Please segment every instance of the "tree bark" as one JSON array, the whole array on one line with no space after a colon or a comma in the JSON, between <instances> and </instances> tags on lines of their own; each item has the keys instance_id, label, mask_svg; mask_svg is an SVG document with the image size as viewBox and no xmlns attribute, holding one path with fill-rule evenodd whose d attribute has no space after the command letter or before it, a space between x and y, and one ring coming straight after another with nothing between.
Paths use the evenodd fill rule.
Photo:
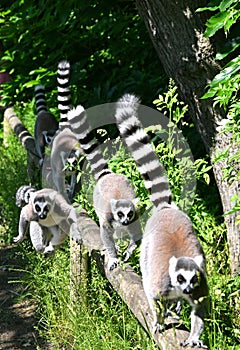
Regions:
<instances>
[{"instance_id":1,"label":"tree bark","mask_svg":"<svg viewBox=\"0 0 240 350\"><path fill-rule=\"evenodd\" d=\"M240 184L237 180L230 184L227 180L223 180L224 171L227 166L227 159L215 163L214 160L216 153L223 153L225 149L229 148L233 149L231 134L221 135L217 132L217 128L219 121L225 117L224 111L214 105L211 99L201 99L205 92L206 86L212 79L219 72L221 68L215 61L215 49L209 38L204 37L205 25L207 18L205 12L201 13L196 13L196 9L206 5L208 1L202 0L181 0L177 1L169 0L136 0L137 7L140 15L144 21L149 33L154 46L161 62L168 76L173 78L179 89L179 93L182 99L188 104L190 114L201 136L206 149L210 156L216 181L221 198L224 213L230 211L234 205L231 200L234 194L239 193ZM227 234L229 246L231 271L234 275L239 271L240 265L240 227L236 225L236 218L239 213L224 216L227 230ZM236 167L239 171L239 164L235 164Z\"/></svg>"}]
</instances>

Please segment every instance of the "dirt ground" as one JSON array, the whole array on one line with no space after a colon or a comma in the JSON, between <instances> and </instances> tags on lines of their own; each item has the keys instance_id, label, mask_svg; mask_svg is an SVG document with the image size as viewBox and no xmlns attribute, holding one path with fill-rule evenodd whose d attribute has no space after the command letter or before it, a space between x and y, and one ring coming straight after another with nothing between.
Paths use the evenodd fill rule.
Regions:
<instances>
[{"instance_id":1,"label":"dirt ground","mask_svg":"<svg viewBox=\"0 0 240 350\"><path fill-rule=\"evenodd\" d=\"M35 316L35 307L33 301L19 301L17 300L22 291L23 286L19 283L13 283L21 280L21 272L14 270L18 268L15 256L14 255L15 247L8 246L4 247L0 247L0 350L22 350L27 349L36 350L45 349L49 350L54 349L51 345L43 343L34 327L37 323Z\"/></svg>"}]
</instances>

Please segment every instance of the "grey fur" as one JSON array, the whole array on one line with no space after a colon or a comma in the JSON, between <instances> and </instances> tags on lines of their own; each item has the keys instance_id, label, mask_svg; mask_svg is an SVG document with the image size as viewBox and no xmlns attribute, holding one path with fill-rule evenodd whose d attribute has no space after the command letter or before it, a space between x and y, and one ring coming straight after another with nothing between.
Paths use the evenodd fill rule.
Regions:
<instances>
[{"instance_id":1,"label":"grey fur","mask_svg":"<svg viewBox=\"0 0 240 350\"><path fill-rule=\"evenodd\" d=\"M52 144L51 157L50 161L52 182L54 189L60 192L66 200L72 202L77 187L76 176L76 172L72 166L71 174L67 169L67 165L73 165L83 153L82 148L78 145L78 141L71 129L69 119L69 114L71 113L70 106L70 65L68 61L61 61L58 66L58 106L60 113L59 133L55 137ZM66 187L66 177L70 175L70 185L68 189Z\"/></svg>"},{"instance_id":2,"label":"grey fur","mask_svg":"<svg viewBox=\"0 0 240 350\"><path fill-rule=\"evenodd\" d=\"M77 106L77 108L72 110L69 115L69 119L71 123L71 127L82 147L91 166L92 171L97 181L93 195L93 199L94 207L99 219L100 229L100 233L103 244L108 254L108 269L111 270L118 266L119 262L114 237L121 235L122 230L127 232L130 239L128 247L124 254L125 258L124 261L127 261L136 247L136 243L141 237L141 228L138 220L135 206L138 201L131 185L126 177L122 175L113 173L108 167L107 163L100 151L97 142L91 133L88 123L86 113L81 106Z\"/></svg>"},{"instance_id":3,"label":"grey fur","mask_svg":"<svg viewBox=\"0 0 240 350\"><path fill-rule=\"evenodd\" d=\"M45 153L45 148L49 146L54 136L58 129L58 123L53 115L48 111L46 106L45 89L43 85L39 85L35 87L35 100L37 111L37 116L36 121L34 127L34 135L36 150L42 163Z\"/></svg>"},{"instance_id":4,"label":"grey fur","mask_svg":"<svg viewBox=\"0 0 240 350\"><path fill-rule=\"evenodd\" d=\"M144 179L145 183L151 194L150 198L154 205L153 213L147 222L143 236L140 257L140 265L144 290L154 317L153 326L154 332L164 329L164 317L167 301L182 298L186 299L192 307L191 318L191 330L189 338L184 341L182 346L195 346L207 348L199 338L204 328L204 318L207 312L208 298L208 289L205 268L205 260L202 248L193 229L190 219L171 202L171 194L167 179L163 173L163 167L155 154L141 123L138 118L139 99L132 95L126 94L117 102L116 119L120 132L139 167L140 172ZM178 279L183 281L180 286ZM177 277L180 271L182 276Z\"/></svg>"},{"instance_id":5,"label":"grey fur","mask_svg":"<svg viewBox=\"0 0 240 350\"><path fill-rule=\"evenodd\" d=\"M81 243L81 236L78 229L77 216L75 209L67 203L61 194L54 190L45 188L45 189L30 193L30 202L22 208L19 221L19 234L13 239L15 243L20 243L25 237L27 229L30 223L30 236L34 247L37 251L42 252L46 257L54 254L55 249L61 245L69 235Z\"/></svg>"}]
</instances>

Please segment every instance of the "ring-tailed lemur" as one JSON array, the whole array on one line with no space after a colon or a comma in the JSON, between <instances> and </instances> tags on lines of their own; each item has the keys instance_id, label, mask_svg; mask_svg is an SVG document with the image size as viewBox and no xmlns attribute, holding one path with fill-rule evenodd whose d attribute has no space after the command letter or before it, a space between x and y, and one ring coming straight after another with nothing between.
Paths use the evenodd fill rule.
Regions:
<instances>
[{"instance_id":1,"label":"ring-tailed lemur","mask_svg":"<svg viewBox=\"0 0 240 350\"><path fill-rule=\"evenodd\" d=\"M152 214L147 222L143 236L140 257L140 265L144 290L154 317L154 330L161 330L164 323L164 308L167 300L183 298L189 302L192 308L191 317L191 330L189 338L184 341L183 346L189 345L207 348L199 338L204 328L204 316L207 310L208 289L205 268L205 260L203 251L191 224L189 217L176 207L171 201L171 193L167 179L163 173L163 167L153 149L138 117L139 99L133 95L125 94L117 103L116 113L115 117L121 134L134 158L144 179L146 187L150 190L151 200L155 206Z\"/></svg>"},{"instance_id":2,"label":"ring-tailed lemur","mask_svg":"<svg viewBox=\"0 0 240 350\"><path fill-rule=\"evenodd\" d=\"M46 106L45 89L43 85L39 85L35 87L35 100L37 112L37 118L34 127L34 136L36 148L38 154L40 158L40 164L41 166L45 153L45 147L50 146L53 138L58 129L58 123L53 115L48 111Z\"/></svg>"},{"instance_id":3,"label":"ring-tailed lemur","mask_svg":"<svg viewBox=\"0 0 240 350\"><path fill-rule=\"evenodd\" d=\"M49 242L51 238L51 231L47 229L49 228L43 227L37 222L33 221L31 221L29 227L30 225L29 233L30 231L30 238L33 246L37 252L43 252L45 248L49 245ZM30 199L30 194L37 191L36 189L28 185L23 185L17 190L16 195L16 204L17 206L22 208L29 203ZM16 243L17 243L16 238L12 240Z\"/></svg>"},{"instance_id":4,"label":"ring-tailed lemur","mask_svg":"<svg viewBox=\"0 0 240 350\"><path fill-rule=\"evenodd\" d=\"M75 136L70 127L68 116L70 109L70 90L69 86L70 68L70 64L66 61L61 61L58 66L58 74L57 78L58 84L58 106L60 113L59 132L55 137L52 144L51 157L51 169L52 173L53 187L63 195L66 200L72 201L75 192L77 188L76 171L74 168L74 164L78 161L79 157L83 152ZM66 177L70 177L70 187L67 191L66 184Z\"/></svg>"},{"instance_id":5,"label":"ring-tailed lemur","mask_svg":"<svg viewBox=\"0 0 240 350\"><path fill-rule=\"evenodd\" d=\"M45 188L35 192L31 192L30 195L29 203L22 208L19 221L19 231L18 236L14 237L13 241L16 243L20 243L25 237L27 229L30 223L29 229L31 240L35 249L38 251L43 253L46 257L54 254L55 249L65 242L68 235L80 243L81 241L81 236L78 229L77 218L77 214L74 208L69 204L66 201L61 194L54 190Z\"/></svg>"},{"instance_id":6,"label":"ring-tailed lemur","mask_svg":"<svg viewBox=\"0 0 240 350\"><path fill-rule=\"evenodd\" d=\"M119 238L124 231L128 233L130 240L128 247L124 254L125 258L124 261L127 261L136 247L136 243L141 237L141 229L139 223L135 206L138 200L130 183L124 175L113 173L108 167L108 165L98 148L98 144L90 131L85 111L80 105L69 113L69 119L71 123L71 127L82 147L90 164L97 183L94 189L93 198L93 202L96 213L99 219L101 239L109 257L108 264L108 270L116 268L119 262L114 239Z\"/></svg>"}]
</instances>

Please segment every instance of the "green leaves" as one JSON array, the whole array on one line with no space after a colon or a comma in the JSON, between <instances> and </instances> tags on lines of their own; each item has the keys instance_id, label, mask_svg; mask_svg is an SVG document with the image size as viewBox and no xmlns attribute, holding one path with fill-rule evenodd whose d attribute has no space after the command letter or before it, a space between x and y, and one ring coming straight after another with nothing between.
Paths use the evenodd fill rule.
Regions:
<instances>
[{"instance_id":1,"label":"green leaves","mask_svg":"<svg viewBox=\"0 0 240 350\"><path fill-rule=\"evenodd\" d=\"M240 11L239 4L238 0L223 0L221 1L217 0L213 2L210 2L208 6L203 8L199 8L196 12L200 12L208 10L211 11L217 11L216 15L211 16L209 20L207 21L206 26L205 36L212 37L218 31L223 28L225 34L229 33L231 27L237 22L240 15ZM240 44L230 40L229 45L226 44L224 57L231 52L233 52ZM226 50L229 46L228 54ZM220 59L220 56L217 57Z\"/></svg>"},{"instance_id":2,"label":"green leaves","mask_svg":"<svg viewBox=\"0 0 240 350\"><path fill-rule=\"evenodd\" d=\"M17 0L0 6L0 40L5 46L6 70L12 73L12 80L7 91L5 88L6 99L11 100L27 100L32 97L31 86L35 84L33 80L46 86L48 90L56 90L56 80L55 75L58 62L63 59L68 59L72 67L72 73L71 80L75 94L73 102L83 104L86 108L97 104L116 101L123 92L132 91L144 97L143 103L150 103L161 82L164 86L164 74L151 43L144 25L131 2L123 2L119 0L112 3L108 0L98 1L81 0L81 6L74 0L53 2L49 0L40 0L37 5L29 0ZM32 70L37 73L30 77ZM149 66L148 62L155 62Z\"/></svg>"}]
</instances>

